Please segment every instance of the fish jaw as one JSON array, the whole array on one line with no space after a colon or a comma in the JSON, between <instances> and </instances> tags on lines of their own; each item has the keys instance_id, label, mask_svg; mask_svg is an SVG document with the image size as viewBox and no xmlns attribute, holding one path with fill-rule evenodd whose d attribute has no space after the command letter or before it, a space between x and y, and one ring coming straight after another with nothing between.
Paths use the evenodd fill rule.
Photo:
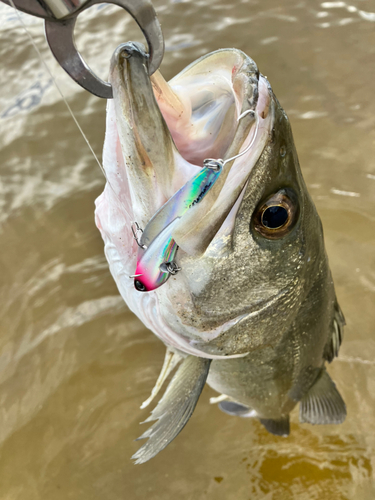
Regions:
<instances>
[{"instance_id":1,"label":"fish jaw","mask_svg":"<svg viewBox=\"0 0 375 500\"><path fill-rule=\"evenodd\" d=\"M180 247L189 255L198 256L203 254L219 232L232 232L236 211L232 209L241 195L253 169L261 155L270 137L274 119L274 108L270 93L269 84L263 76L259 74L259 82L256 103L251 104L254 108L254 114L237 120L237 128L231 145L224 157L228 162L230 158L235 158L227 167L219 182L199 205L195 207L184 216L174 230L173 236Z\"/></svg>"},{"instance_id":2,"label":"fish jaw","mask_svg":"<svg viewBox=\"0 0 375 500\"><path fill-rule=\"evenodd\" d=\"M148 56L141 44L130 42L118 47L112 57L109 80L112 85L114 97L113 101L114 105L116 127L122 152L122 161L125 165L127 178L135 220L144 227L157 210L176 192L176 181L179 187L198 171L198 167L186 162L177 151L167 126L155 99L147 69L148 65Z\"/></svg>"},{"instance_id":3,"label":"fish jaw","mask_svg":"<svg viewBox=\"0 0 375 500\"><path fill-rule=\"evenodd\" d=\"M195 61L173 78L168 84L158 71L151 78L156 98L165 119L178 149L184 158L193 163L202 165L203 160L210 157L222 159L233 141L237 126L236 119L247 107L254 109L258 98L258 89L259 71L255 62L240 50L232 49L222 49L206 55Z\"/></svg>"}]
</instances>

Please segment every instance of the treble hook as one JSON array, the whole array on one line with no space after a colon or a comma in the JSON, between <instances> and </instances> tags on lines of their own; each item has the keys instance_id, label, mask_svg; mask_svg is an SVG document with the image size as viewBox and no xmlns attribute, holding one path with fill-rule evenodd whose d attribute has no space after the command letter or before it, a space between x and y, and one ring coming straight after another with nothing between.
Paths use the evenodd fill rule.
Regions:
<instances>
[{"instance_id":1,"label":"treble hook","mask_svg":"<svg viewBox=\"0 0 375 500\"><path fill-rule=\"evenodd\" d=\"M98 97L109 99L113 97L112 86L98 77L88 66L77 49L74 42L74 30L76 19L81 12L96 4L103 3L104 0L0 0L10 6L14 5L20 11L45 19L45 29L47 41L52 52L59 64L69 75L74 80L82 87ZM150 76L159 68L164 54L164 41L162 31L153 6L150 0L108 0L104 3L115 4L129 13L137 23L146 39L149 51L149 59L148 72Z\"/></svg>"},{"instance_id":2,"label":"treble hook","mask_svg":"<svg viewBox=\"0 0 375 500\"><path fill-rule=\"evenodd\" d=\"M138 237L138 233L140 233L140 237L142 235L143 231L140 227L138 223L135 221L134 220L131 224L131 230L133 234L133 237L137 244L141 249L147 249L147 246L140 243L140 238Z\"/></svg>"}]
</instances>

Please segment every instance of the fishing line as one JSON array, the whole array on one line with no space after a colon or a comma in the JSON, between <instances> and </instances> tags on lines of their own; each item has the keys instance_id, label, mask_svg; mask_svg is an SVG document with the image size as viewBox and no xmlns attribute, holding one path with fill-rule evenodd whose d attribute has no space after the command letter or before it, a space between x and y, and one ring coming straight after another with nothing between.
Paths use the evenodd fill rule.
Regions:
<instances>
[{"instance_id":1,"label":"fishing line","mask_svg":"<svg viewBox=\"0 0 375 500\"><path fill-rule=\"evenodd\" d=\"M42 55L26 25L21 17L19 12L15 6L13 0L10 0L11 5L15 10L18 18L23 27L26 32L28 37L34 48L37 53L40 60L49 74L54 84L65 104L68 110L76 125L88 146L95 159L102 171L106 178L106 175L103 168L88 139L82 129L71 108L58 84L45 60L44 60Z\"/></svg>"},{"instance_id":2,"label":"fishing line","mask_svg":"<svg viewBox=\"0 0 375 500\"><path fill-rule=\"evenodd\" d=\"M256 125L254 133L250 143L245 149L236 155L232 157L225 160L222 165L223 166L227 163L240 157L247 153L250 150L254 143L256 139L258 133L259 123L259 116L257 112L252 110L247 110L238 116L237 122L238 121L248 114L250 114L255 115L256 119Z\"/></svg>"},{"instance_id":3,"label":"fishing line","mask_svg":"<svg viewBox=\"0 0 375 500\"><path fill-rule=\"evenodd\" d=\"M48 65L45 61L33 37L29 31L20 14L13 1L14 0L9 0L16 13L16 14L30 41L38 55L39 59L51 78L57 90L65 104L73 120L87 145L97 163L105 178L107 182L121 206L129 218L129 219L133 219L132 218L119 198L116 192L112 186L100 161L93 149L88 139L80 125L62 91L59 86Z\"/></svg>"}]
</instances>

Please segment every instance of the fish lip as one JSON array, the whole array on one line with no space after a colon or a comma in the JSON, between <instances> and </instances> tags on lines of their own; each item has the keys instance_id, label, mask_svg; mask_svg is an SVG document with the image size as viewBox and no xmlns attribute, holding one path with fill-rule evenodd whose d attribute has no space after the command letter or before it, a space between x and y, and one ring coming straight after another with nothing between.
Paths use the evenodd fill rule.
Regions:
<instances>
[{"instance_id":1,"label":"fish lip","mask_svg":"<svg viewBox=\"0 0 375 500\"><path fill-rule=\"evenodd\" d=\"M136 42L127 42L119 45L115 50L112 56L110 64L110 71L112 72L116 67L123 69L124 63L129 60L133 57L137 57L142 59L146 65L146 69L148 70L149 59L149 55L150 54L146 53L145 47L142 43Z\"/></svg>"}]
</instances>

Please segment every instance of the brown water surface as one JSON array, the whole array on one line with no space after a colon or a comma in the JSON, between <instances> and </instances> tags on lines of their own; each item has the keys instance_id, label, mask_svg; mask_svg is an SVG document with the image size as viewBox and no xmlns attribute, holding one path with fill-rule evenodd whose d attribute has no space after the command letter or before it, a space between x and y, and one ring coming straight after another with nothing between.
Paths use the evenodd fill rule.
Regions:
<instances>
[{"instance_id":1,"label":"brown water surface","mask_svg":"<svg viewBox=\"0 0 375 500\"><path fill-rule=\"evenodd\" d=\"M293 412L291 437L284 439L269 435L257 421L229 417L208 403L213 391L206 387L189 425L168 448L144 466L134 466L129 458L140 445L133 440L142 433L138 423L149 415L138 407L149 394L164 358L164 347L127 309L117 291L104 257L102 241L93 221L94 201L103 188L104 178L11 8L0 5L0 173L0 500L126 500L130 499L259 500L373 500L375 495L375 115L375 1L355 0L351 3L289 0L202 0L180 1L154 0L166 38L166 52L161 71L168 79L198 57L220 47L236 47L251 55L268 79L290 118L305 179L323 221L328 252L339 300L348 321L340 356L329 369L348 406L348 418L342 426L315 427L298 423L297 411ZM97 72L105 77L113 50L122 41L142 39L137 27L118 7L93 8L79 19L76 31L78 45ZM52 59L44 39L41 20L22 15L96 152L100 155L104 137L105 102L85 92L69 80Z\"/></svg>"}]
</instances>

